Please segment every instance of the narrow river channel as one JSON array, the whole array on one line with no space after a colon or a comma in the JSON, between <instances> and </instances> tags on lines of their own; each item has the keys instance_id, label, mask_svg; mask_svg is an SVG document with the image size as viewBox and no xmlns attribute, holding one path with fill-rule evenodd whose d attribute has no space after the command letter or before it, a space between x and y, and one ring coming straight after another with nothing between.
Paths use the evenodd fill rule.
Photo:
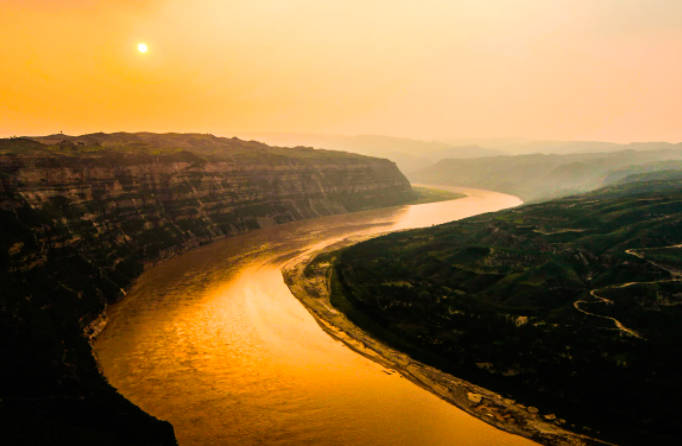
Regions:
<instances>
[{"instance_id":1,"label":"narrow river channel","mask_svg":"<svg viewBox=\"0 0 682 446\"><path fill-rule=\"evenodd\" d=\"M109 323L94 345L95 354L107 379L126 397L147 412L173 423L180 446L276 444L297 445L510 445L533 444L528 440L499 430L454 407L397 374L356 353L326 334L284 285L280 266L300 252L350 236L427 226L517 205L519 198L495 192L458 188L467 198L428 204L397 207L297 222L259 230L217 242L163 262L144 272L123 302L109 308Z\"/></svg>"}]
</instances>

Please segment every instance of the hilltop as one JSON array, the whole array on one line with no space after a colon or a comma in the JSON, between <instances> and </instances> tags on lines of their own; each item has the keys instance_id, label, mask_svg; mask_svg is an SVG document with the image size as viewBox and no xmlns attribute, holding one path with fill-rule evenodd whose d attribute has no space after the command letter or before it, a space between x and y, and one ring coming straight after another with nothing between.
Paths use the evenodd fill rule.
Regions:
<instances>
[{"instance_id":1,"label":"hilltop","mask_svg":"<svg viewBox=\"0 0 682 446\"><path fill-rule=\"evenodd\" d=\"M209 134L183 133L160 133L142 132L136 133L118 132L116 133L97 133L75 136L61 134L33 137L23 137L0 139L0 154L9 155L27 155L31 154L93 156L104 153L112 153L142 155L165 155L183 152L189 152L202 157L213 159L238 158L242 159L254 156L281 156L291 158L329 157L362 158L361 155L301 146L291 147L271 146L261 142L243 140L235 137L231 138L219 137Z\"/></svg>"}]
</instances>

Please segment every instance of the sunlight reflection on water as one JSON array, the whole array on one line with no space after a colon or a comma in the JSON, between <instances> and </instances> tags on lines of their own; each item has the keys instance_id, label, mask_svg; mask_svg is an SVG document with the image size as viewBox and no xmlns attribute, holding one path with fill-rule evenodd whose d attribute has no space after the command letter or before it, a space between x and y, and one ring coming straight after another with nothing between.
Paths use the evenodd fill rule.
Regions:
<instances>
[{"instance_id":1,"label":"sunlight reflection on water","mask_svg":"<svg viewBox=\"0 0 682 446\"><path fill-rule=\"evenodd\" d=\"M420 205L398 207L292 223L261 230L219 241L157 265L142 275L125 300L109 309L109 324L95 343L95 352L106 377L121 393L150 414L172 422L180 445L251 444L484 445L531 444L528 440L495 429L353 351L328 336L290 293L281 276L279 265L294 253L344 237L431 225L520 204L518 198L493 192L465 189L469 196L458 200Z\"/></svg>"}]
</instances>

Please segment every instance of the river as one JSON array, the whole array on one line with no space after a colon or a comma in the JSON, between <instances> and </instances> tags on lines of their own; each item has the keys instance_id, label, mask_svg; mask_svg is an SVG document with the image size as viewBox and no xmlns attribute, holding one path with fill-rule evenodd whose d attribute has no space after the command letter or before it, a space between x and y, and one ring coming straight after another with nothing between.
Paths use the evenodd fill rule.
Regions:
<instances>
[{"instance_id":1,"label":"river","mask_svg":"<svg viewBox=\"0 0 682 446\"><path fill-rule=\"evenodd\" d=\"M358 354L326 334L285 286L279 269L284 263L308 249L319 248L345 237L432 225L521 204L517 197L488 191L457 188L466 198L435 203L397 207L289 223L222 240L158 264L143 273L123 301L109 308L109 323L96 341L93 349L105 376L124 396L150 414L173 424L180 445L240 445L263 444L299 445L312 444L339 445L511 445L534 444L528 440L497 429L456 408L397 374Z\"/></svg>"}]
</instances>

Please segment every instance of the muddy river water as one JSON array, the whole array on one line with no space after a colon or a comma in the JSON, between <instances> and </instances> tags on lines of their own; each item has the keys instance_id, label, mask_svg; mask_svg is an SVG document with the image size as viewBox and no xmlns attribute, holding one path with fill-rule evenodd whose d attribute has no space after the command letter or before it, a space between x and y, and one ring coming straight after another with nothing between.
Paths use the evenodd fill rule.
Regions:
<instances>
[{"instance_id":1,"label":"muddy river water","mask_svg":"<svg viewBox=\"0 0 682 446\"><path fill-rule=\"evenodd\" d=\"M450 405L420 387L351 350L325 333L288 289L281 276L280 266L306 250L317 249L349 236L428 226L520 204L519 198L499 193L460 188L468 197L452 201L397 207L290 223L225 239L163 262L145 271L123 301L109 308L109 323L96 341L94 351L106 378L127 398L152 415L172 422L180 445L243 445L260 444L313 445L509 445L532 444L529 440L499 430Z\"/></svg>"}]
</instances>

